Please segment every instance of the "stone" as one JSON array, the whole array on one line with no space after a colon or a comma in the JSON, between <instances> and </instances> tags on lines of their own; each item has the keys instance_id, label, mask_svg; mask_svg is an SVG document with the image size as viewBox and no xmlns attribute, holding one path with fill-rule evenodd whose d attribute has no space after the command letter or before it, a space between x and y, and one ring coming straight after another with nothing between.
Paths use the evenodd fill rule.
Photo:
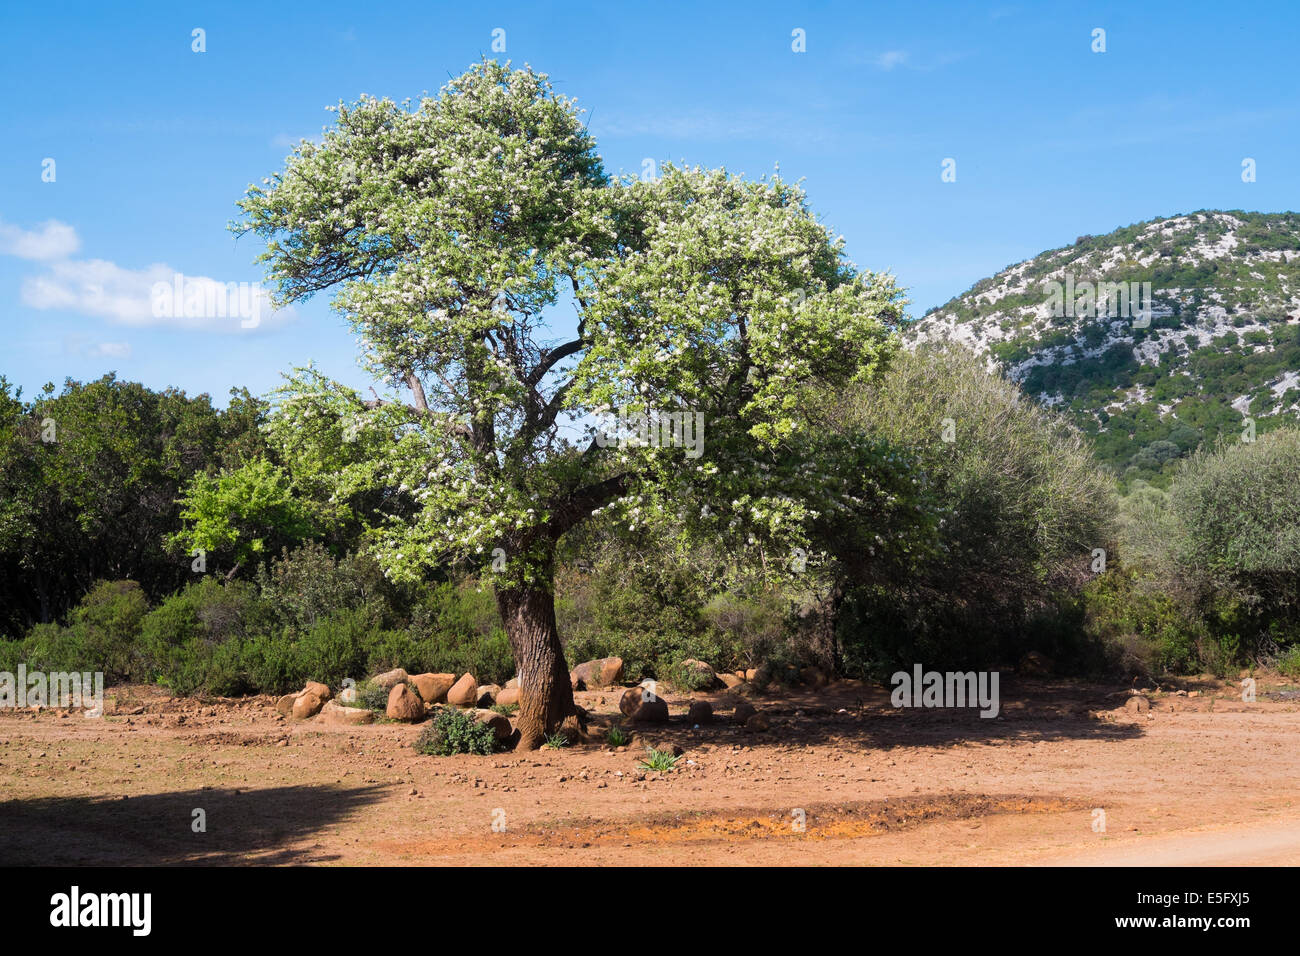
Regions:
<instances>
[{"instance_id":1,"label":"stone","mask_svg":"<svg viewBox=\"0 0 1300 956\"><path fill-rule=\"evenodd\" d=\"M1038 651L1029 651L1021 659L1017 669L1018 674L1024 676L1047 676L1051 674L1053 667L1051 660Z\"/></svg>"},{"instance_id":2,"label":"stone","mask_svg":"<svg viewBox=\"0 0 1300 956\"><path fill-rule=\"evenodd\" d=\"M424 673L409 677L410 683L414 685L416 691L425 703L431 704L444 702L448 692L456 682L456 675L448 673Z\"/></svg>"},{"instance_id":3,"label":"stone","mask_svg":"<svg viewBox=\"0 0 1300 956\"><path fill-rule=\"evenodd\" d=\"M416 722L422 720L426 715L425 704L419 697L406 683L400 683L393 686L389 694L386 710L386 716L391 719L406 722Z\"/></svg>"},{"instance_id":4,"label":"stone","mask_svg":"<svg viewBox=\"0 0 1300 956\"><path fill-rule=\"evenodd\" d=\"M748 718L758 711L749 701L741 699L736 702L733 714L733 721L742 725L746 722Z\"/></svg>"},{"instance_id":5,"label":"stone","mask_svg":"<svg viewBox=\"0 0 1300 956\"><path fill-rule=\"evenodd\" d=\"M491 684L487 685L482 685L477 688L478 698L477 703L479 707L490 708L492 704L496 703L497 698L502 689L499 685Z\"/></svg>"},{"instance_id":6,"label":"stone","mask_svg":"<svg viewBox=\"0 0 1300 956\"><path fill-rule=\"evenodd\" d=\"M329 687L324 683L312 681L308 681L305 685L304 692L312 692L323 702L331 699L333 695Z\"/></svg>"},{"instance_id":7,"label":"stone","mask_svg":"<svg viewBox=\"0 0 1300 956\"><path fill-rule=\"evenodd\" d=\"M333 700L326 703L321 710L319 716L323 723L335 725L364 725L373 723L375 714L367 708L346 707Z\"/></svg>"},{"instance_id":8,"label":"stone","mask_svg":"<svg viewBox=\"0 0 1300 956\"><path fill-rule=\"evenodd\" d=\"M821 668L814 666L804 667L800 672L800 679L804 684L814 688L821 688L830 683L829 677Z\"/></svg>"},{"instance_id":9,"label":"stone","mask_svg":"<svg viewBox=\"0 0 1300 956\"><path fill-rule=\"evenodd\" d=\"M683 756L685 751L682 747L674 743L664 741L656 744L651 748L657 752L667 754L678 757Z\"/></svg>"},{"instance_id":10,"label":"stone","mask_svg":"<svg viewBox=\"0 0 1300 956\"><path fill-rule=\"evenodd\" d=\"M404 669L399 668L374 676L371 680L372 683L384 689L390 689L397 684L406 682L409 678L407 673Z\"/></svg>"},{"instance_id":11,"label":"stone","mask_svg":"<svg viewBox=\"0 0 1300 956\"><path fill-rule=\"evenodd\" d=\"M283 695L278 699L275 708L278 713L287 717L292 714L294 704L298 697L300 692Z\"/></svg>"},{"instance_id":12,"label":"stone","mask_svg":"<svg viewBox=\"0 0 1300 956\"><path fill-rule=\"evenodd\" d=\"M727 688L732 688L744 682L743 677L733 673L725 672L717 674L718 680Z\"/></svg>"},{"instance_id":13,"label":"stone","mask_svg":"<svg viewBox=\"0 0 1300 956\"><path fill-rule=\"evenodd\" d=\"M511 688L517 688L519 685L519 681L517 676L509 679L504 686L508 689Z\"/></svg>"},{"instance_id":14,"label":"stone","mask_svg":"<svg viewBox=\"0 0 1300 956\"><path fill-rule=\"evenodd\" d=\"M690 675L690 686L694 689L704 690L720 686L721 682L711 666L706 662L695 659L684 659L679 666L682 672Z\"/></svg>"},{"instance_id":15,"label":"stone","mask_svg":"<svg viewBox=\"0 0 1300 956\"><path fill-rule=\"evenodd\" d=\"M712 722L713 714L712 705L706 701L693 701L690 705L688 712L687 723L693 726L698 725L703 726Z\"/></svg>"},{"instance_id":16,"label":"stone","mask_svg":"<svg viewBox=\"0 0 1300 956\"><path fill-rule=\"evenodd\" d=\"M498 693L495 700L496 704L503 706L517 705L519 703L520 691L518 687L507 686Z\"/></svg>"},{"instance_id":17,"label":"stone","mask_svg":"<svg viewBox=\"0 0 1300 956\"><path fill-rule=\"evenodd\" d=\"M758 669L752 668L744 671L741 675L744 678L745 682L752 683L758 678Z\"/></svg>"},{"instance_id":18,"label":"stone","mask_svg":"<svg viewBox=\"0 0 1300 956\"><path fill-rule=\"evenodd\" d=\"M477 683L473 675L466 673L448 690L446 697L447 703L457 706L466 707L471 707L476 705L478 698Z\"/></svg>"},{"instance_id":19,"label":"stone","mask_svg":"<svg viewBox=\"0 0 1300 956\"><path fill-rule=\"evenodd\" d=\"M667 705L661 696L649 697L646 689L640 686L636 686L625 691L620 700L620 711L632 721L646 723L666 723L669 718Z\"/></svg>"},{"instance_id":20,"label":"stone","mask_svg":"<svg viewBox=\"0 0 1300 956\"><path fill-rule=\"evenodd\" d=\"M769 730L771 725L769 719L763 713L754 713L747 718L744 725L747 732L763 732Z\"/></svg>"},{"instance_id":21,"label":"stone","mask_svg":"<svg viewBox=\"0 0 1300 956\"><path fill-rule=\"evenodd\" d=\"M292 706L292 715L295 719L304 720L316 715L322 708L324 702L314 693L305 692L298 695Z\"/></svg>"},{"instance_id":22,"label":"stone","mask_svg":"<svg viewBox=\"0 0 1300 956\"><path fill-rule=\"evenodd\" d=\"M617 656L588 661L578 665L570 672L571 684L576 680L589 688L599 689L611 687L623 681L624 661Z\"/></svg>"},{"instance_id":23,"label":"stone","mask_svg":"<svg viewBox=\"0 0 1300 956\"><path fill-rule=\"evenodd\" d=\"M1150 702L1146 697L1139 695L1133 695L1125 702L1125 709L1130 713L1147 713L1150 709Z\"/></svg>"},{"instance_id":24,"label":"stone","mask_svg":"<svg viewBox=\"0 0 1300 956\"><path fill-rule=\"evenodd\" d=\"M478 709L473 712L476 722L491 726L498 740L504 740L510 737L513 732L511 721L504 715L489 709Z\"/></svg>"}]
</instances>

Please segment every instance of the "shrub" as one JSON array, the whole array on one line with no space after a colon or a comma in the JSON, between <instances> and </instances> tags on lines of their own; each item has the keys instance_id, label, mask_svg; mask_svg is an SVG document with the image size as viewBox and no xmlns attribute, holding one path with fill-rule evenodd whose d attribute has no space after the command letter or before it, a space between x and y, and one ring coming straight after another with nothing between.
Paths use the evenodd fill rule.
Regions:
<instances>
[{"instance_id":1,"label":"shrub","mask_svg":"<svg viewBox=\"0 0 1300 956\"><path fill-rule=\"evenodd\" d=\"M434 719L424 728L413 745L417 752L430 756L449 756L457 754L489 755L497 749L496 733L490 726L478 722L468 713L452 707L442 707Z\"/></svg>"}]
</instances>

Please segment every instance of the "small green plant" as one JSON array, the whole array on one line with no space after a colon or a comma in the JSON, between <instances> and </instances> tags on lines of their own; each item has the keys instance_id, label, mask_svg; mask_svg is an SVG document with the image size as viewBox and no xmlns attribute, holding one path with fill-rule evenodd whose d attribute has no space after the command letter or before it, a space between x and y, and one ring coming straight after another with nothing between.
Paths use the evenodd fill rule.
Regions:
<instances>
[{"instance_id":1,"label":"small green plant","mask_svg":"<svg viewBox=\"0 0 1300 956\"><path fill-rule=\"evenodd\" d=\"M549 749L561 749L569 746L569 739L561 732L557 732L547 736L543 746Z\"/></svg>"},{"instance_id":2,"label":"small green plant","mask_svg":"<svg viewBox=\"0 0 1300 956\"><path fill-rule=\"evenodd\" d=\"M614 747L618 747L625 746L630 740L630 735L618 725L611 726L607 735L607 740L610 745Z\"/></svg>"},{"instance_id":3,"label":"small green plant","mask_svg":"<svg viewBox=\"0 0 1300 956\"><path fill-rule=\"evenodd\" d=\"M1277 663L1277 670L1284 676L1290 679L1300 679L1300 646L1293 646L1279 657Z\"/></svg>"},{"instance_id":4,"label":"small green plant","mask_svg":"<svg viewBox=\"0 0 1300 956\"><path fill-rule=\"evenodd\" d=\"M518 704L493 704L490 709L495 712L507 716L512 716L518 712Z\"/></svg>"},{"instance_id":5,"label":"small green plant","mask_svg":"<svg viewBox=\"0 0 1300 956\"><path fill-rule=\"evenodd\" d=\"M674 769L679 757L667 751L660 751L647 747L648 757L638 764L638 769L649 771L666 772Z\"/></svg>"},{"instance_id":6,"label":"small green plant","mask_svg":"<svg viewBox=\"0 0 1300 956\"><path fill-rule=\"evenodd\" d=\"M489 755L497 749L496 735L492 727L486 724L480 723L467 713L452 707L444 707L437 714L431 723L426 726L413 745L417 752L430 756L449 756L459 754Z\"/></svg>"}]
</instances>

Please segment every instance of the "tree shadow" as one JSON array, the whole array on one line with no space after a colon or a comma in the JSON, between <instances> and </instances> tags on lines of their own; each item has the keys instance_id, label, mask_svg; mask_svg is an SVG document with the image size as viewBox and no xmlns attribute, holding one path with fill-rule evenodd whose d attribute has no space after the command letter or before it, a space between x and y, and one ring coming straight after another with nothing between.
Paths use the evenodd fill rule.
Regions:
<instances>
[{"instance_id":1,"label":"tree shadow","mask_svg":"<svg viewBox=\"0 0 1300 956\"><path fill-rule=\"evenodd\" d=\"M702 742L737 743L753 747L836 744L855 749L887 750L912 747L945 746L957 743L997 744L1027 741L1094 740L1124 741L1140 738L1144 731L1140 722L1102 720L1092 714L1121 709L1130 694L1126 688L1061 681L1023 681L1010 676L1001 682L999 715L983 719L976 708L894 708L888 689L869 685L845 686L846 682L821 689L800 688L752 696L749 701L772 720L770 731L752 733L732 722L726 692L695 696L712 701L717 712L714 723L696 730L679 717L659 726L631 726L644 735L689 748ZM689 698L669 698L670 704L682 704Z\"/></svg>"},{"instance_id":2,"label":"tree shadow","mask_svg":"<svg viewBox=\"0 0 1300 956\"><path fill-rule=\"evenodd\" d=\"M0 865L225 865L246 864L271 865L324 863L339 857L320 851L321 844L301 845L311 834L339 822L382 796L383 787L288 786L253 790L210 788L136 796L43 797L0 802ZM195 809L204 810L206 832L194 832Z\"/></svg>"}]
</instances>

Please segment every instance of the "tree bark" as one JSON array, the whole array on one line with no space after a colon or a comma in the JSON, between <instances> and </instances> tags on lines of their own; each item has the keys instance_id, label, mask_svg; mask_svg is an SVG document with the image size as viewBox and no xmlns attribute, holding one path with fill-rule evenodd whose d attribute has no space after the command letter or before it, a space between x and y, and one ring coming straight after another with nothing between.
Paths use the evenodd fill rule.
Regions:
<instances>
[{"instance_id":1,"label":"tree bark","mask_svg":"<svg viewBox=\"0 0 1300 956\"><path fill-rule=\"evenodd\" d=\"M547 736L561 731L572 738L581 734L567 666L556 626L553 591L544 588L520 587L497 590L496 597L503 624L510 641L517 668L520 696L516 725L521 734L517 749L534 751L545 743Z\"/></svg>"}]
</instances>

